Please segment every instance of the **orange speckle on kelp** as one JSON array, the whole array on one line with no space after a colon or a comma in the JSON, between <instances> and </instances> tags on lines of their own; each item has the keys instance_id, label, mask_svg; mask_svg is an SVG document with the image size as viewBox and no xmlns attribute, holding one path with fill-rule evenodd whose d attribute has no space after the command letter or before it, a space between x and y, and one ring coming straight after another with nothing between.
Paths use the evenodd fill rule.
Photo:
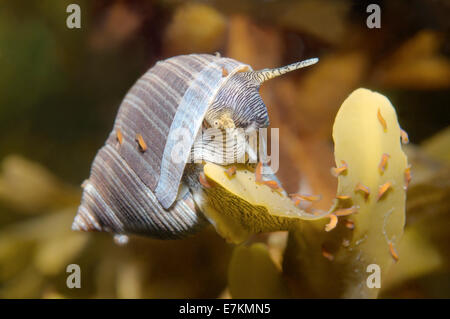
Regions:
<instances>
[{"instance_id":1,"label":"orange speckle on kelp","mask_svg":"<svg viewBox=\"0 0 450 319\"><path fill-rule=\"evenodd\" d=\"M337 216L347 216L353 214L357 212L357 208L356 206L352 206L354 207L340 209L335 211L334 214Z\"/></svg>"},{"instance_id":2,"label":"orange speckle on kelp","mask_svg":"<svg viewBox=\"0 0 450 319\"><path fill-rule=\"evenodd\" d=\"M383 153L378 167L380 174L383 174L386 168L388 160L390 157L390 155L385 153Z\"/></svg>"},{"instance_id":3,"label":"orange speckle on kelp","mask_svg":"<svg viewBox=\"0 0 450 319\"><path fill-rule=\"evenodd\" d=\"M332 214L329 214L331 215L326 216L330 218L330 222L329 223L325 225L325 231L328 232L335 228L337 225L338 221L338 217L336 215Z\"/></svg>"},{"instance_id":4,"label":"orange speckle on kelp","mask_svg":"<svg viewBox=\"0 0 450 319\"><path fill-rule=\"evenodd\" d=\"M366 200L367 200L370 194L370 190L369 187L366 186L361 183L358 183L355 188L355 192L357 192L359 191L363 193Z\"/></svg>"},{"instance_id":5,"label":"orange speckle on kelp","mask_svg":"<svg viewBox=\"0 0 450 319\"><path fill-rule=\"evenodd\" d=\"M379 187L377 198L377 201L381 199L390 188L391 188L392 184L391 182L387 182L385 183Z\"/></svg>"},{"instance_id":6,"label":"orange speckle on kelp","mask_svg":"<svg viewBox=\"0 0 450 319\"><path fill-rule=\"evenodd\" d=\"M384 118L381 113L380 109L378 108L377 116L379 121L380 122L382 126L384 131L386 132L387 130L387 124Z\"/></svg>"},{"instance_id":7,"label":"orange speckle on kelp","mask_svg":"<svg viewBox=\"0 0 450 319\"><path fill-rule=\"evenodd\" d=\"M333 167L331 170L332 175L336 177L337 177L347 171L348 167L348 164L344 161L342 159L341 163L344 164L340 166L335 168Z\"/></svg>"},{"instance_id":8,"label":"orange speckle on kelp","mask_svg":"<svg viewBox=\"0 0 450 319\"><path fill-rule=\"evenodd\" d=\"M400 132L402 144L408 144L409 142L409 137L407 133L407 132L402 129L400 129Z\"/></svg>"},{"instance_id":9,"label":"orange speckle on kelp","mask_svg":"<svg viewBox=\"0 0 450 319\"><path fill-rule=\"evenodd\" d=\"M236 166L232 166L226 170L225 173L229 178L233 177L236 173L236 169L237 170Z\"/></svg>"},{"instance_id":10,"label":"orange speckle on kelp","mask_svg":"<svg viewBox=\"0 0 450 319\"><path fill-rule=\"evenodd\" d=\"M334 260L334 256L324 248L322 246L322 256L329 260L329 261L333 261Z\"/></svg>"},{"instance_id":11,"label":"orange speckle on kelp","mask_svg":"<svg viewBox=\"0 0 450 319\"><path fill-rule=\"evenodd\" d=\"M399 257L392 243L393 242L389 242L389 250L391 255L395 261L396 263L399 259Z\"/></svg>"},{"instance_id":12,"label":"orange speckle on kelp","mask_svg":"<svg viewBox=\"0 0 450 319\"><path fill-rule=\"evenodd\" d=\"M270 181L263 181L262 183L267 186L274 190L280 190L281 188L277 182L273 180L268 180Z\"/></svg>"},{"instance_id":13,"label":"orange speckle on kelp","mask_svg":"<svg viewBox=\"0 0 450 319\"><path fill-rule=\"evenodd\" d=\"M321 196L319 195L306 195L294 194L290 194L291 198L299 200L309 201L311 202L315 201L319 201L321 198Z\"/></svg>"},{"instance_id":14,"label":"orange speckle on kelp","mask_svg":"<svg viewBox=\"0 0 450 319\"><path fill-rule=\"evenodd\" d=\"M345 223L345 227L351 230L353 230L355 227L354 222L350 220L346 220Z\"/></svg>"}]
</instances>

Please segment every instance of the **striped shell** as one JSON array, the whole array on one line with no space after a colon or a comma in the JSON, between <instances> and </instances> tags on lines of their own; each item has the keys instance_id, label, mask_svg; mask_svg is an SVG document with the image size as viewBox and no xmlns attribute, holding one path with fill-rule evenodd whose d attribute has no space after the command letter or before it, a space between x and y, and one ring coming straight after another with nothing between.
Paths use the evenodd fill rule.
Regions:
<instances>
[{"instance_id":1,"label":"striped shell","mask_svg":"<svg viewBox=\"0 0 450 319\"><path fill-rule=\"evenodd\" d=\"M182 162L173 162L171 158L177 139L177 129L182 128L188 130L187 145L193 145L207 111L218 91L234 73L252 68L235 60L211 55L194 54L175 57L159 62L143 75L129 91L122 102L112 131L104 146L98 152L93 163L89 179L85 182L82 200L72 227L76 230L93 231L110 231L116 233L132 233L143 234L159 238L178 238L195 231L204 221L201 213L197 210L191 193L181 181L189 153L184 153Z\"/></svg>"}]
</instances>

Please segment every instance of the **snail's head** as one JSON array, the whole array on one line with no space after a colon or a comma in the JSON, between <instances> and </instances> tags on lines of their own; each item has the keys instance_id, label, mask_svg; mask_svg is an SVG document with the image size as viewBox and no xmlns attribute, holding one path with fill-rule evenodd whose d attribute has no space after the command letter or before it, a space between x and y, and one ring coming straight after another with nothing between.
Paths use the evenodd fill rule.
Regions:
<instances>
[{"instance_id":1,"label":"snail's head","mask_svg":"<svg viewBox=\"0 0 450 319\"><path fill-rule=\"evenodd\" d=\"M222 129L229 128L242 128L249 131L269 126L269 118L267 109L259 93L260 86L263 82L286 73L317 63L318 59L314 58L285 66L280 68L241 72L231 75L227 82L220 88L214 100L205 117L206 121L214 128L218 128Z\"/></svg>"}]
</instances>

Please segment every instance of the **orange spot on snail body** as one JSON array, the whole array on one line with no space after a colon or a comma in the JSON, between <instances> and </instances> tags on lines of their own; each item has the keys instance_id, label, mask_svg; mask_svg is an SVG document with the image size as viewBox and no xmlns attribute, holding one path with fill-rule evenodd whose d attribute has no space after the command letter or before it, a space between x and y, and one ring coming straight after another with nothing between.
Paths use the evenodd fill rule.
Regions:
<instances>
[{"instance_id":1,"label":"orange spot on snail body","mask_svg":"<svg viewBox=\"0 0 450 319\"><path fill-rule=\"evenodd\" d=\"M120 146L121 144L122 146L123 140L123 136L121 130L118 128L116 131L116 138Z\"/></svg>"},{"instance_id":2,"label":"orange spot on snail body","mask_svg":"<svg viewBox=\"0 0 450 319\"><path fill-rule=\"evenodd\" d=\"M223 67L222 70L222 77L224 77L228 76L229 72L226 70L227 69Z\"/></svg>"},{"instance_id":3,"label":"orange spot on snail body","mask_svg":"<svg viewBox=\"0 0 450 319\"><path fill-rule=\"evenodd\" d=\"M402 129L400 129L400 132L402 144L408 144L409 142L409 137L407 133L407 132Z\"/></svg>"},{"instance_id":4,"label":"orange spot on snail body","mask_svg":"<svg viewBox=\"0 0 450 319\"><path fill-rule=\"evenodd\" d=\"M395 261L396 263L399 259L399 257L392 243L393 242L389 242L389 250L391 255Z\"/></svg>"},{"instance_id":5,"label":"orange spot on snail body","mask_svg":"<svg viewBox=\"0 0 450 319\"><path fill-rule=\"evenodd\" d=\"M379 121L380 122L382 126L384 131L386 132L387 130L387 125L385 120L381 113L380 109L378 108L377 116Z\"/></svg>"},{"instance_id":6,"label":"orange spot on snail body","mask_svg":"<svg viewBox=\"0 0 450 319\"><path fill-rule=\"evenodd\" d=\"M387 182L385 183L379 187L377 198L377 201L381 199L390 188L391 188L392 184L391 182Z\"/></svg>"},{"instance_id":7,"label":"orange spot on snail body","mask_svg":"<svg viewBox=\"0 0 450 319\"><path fill-rule=\"evenodd\" d=\"M334 256L324 248L322 246L322 256L329 260L329 261L333 261L334 260Z\"/></svg>"},{"instance_id":8,"label":"orange spot on snail body","mask_svg":"<svg viewBox=\"0 0 450 319\"><path fill-rule=\"evenodd\" d=\"M332 168L331 171L332 175L336 177L337 177L347 171L348 167L348 164L344 161L343 160L341 161L343 165L339 166L341 167Z\"/></svg>"},{"instance_id":9,"label":"orange spot on snail body","mask_svg":"<svg viewBox=\"0 0 450 319\"><path fill-rule=\"evenodd\" d=\"M329 214L331 215L326 216L330 218L330 222L329 223L325 225L325 231L328 232L335 228L337 225L338 221L338 217L336 215L332 214Z\"/></svg>"},{"instance_id":10,"label":"orange spot on snail body","mask_svg":"<svg viewBox=\"0 0 450 319\"><path fill-rule=\"evenodd\" d=\"M390 155L385 153L382 156L381 160L378 167L380 174L383 174L386 168L388 159L390 158Z\"/></svg>"},{"instance_id":11,"label":"orange spot on snail body","mask_svg":"<svg viewBox=\"0 0 450 319\"><path fill-rule=\"evenodd\" d=\"M147 146L141 134L136 134L136 141L138 142L139 148L141 152L145 152L147 150Z\"/></svg>"},{"instance_id":12,"label":"orange spot on snail body","mask_svg":"<svg viewBox=\"0 0 450 319\"><path fill-rule=\"evenodd\" d=\"M405 178L405 189L406 191L409 186L409 184L412 178L411 175L411 166L408 166L405 170L404 174Z\"/></svg>"},{"instance_id":13,"label":"orange spot on snail body","mask_svg":"<svg viewBox=\"0 0 450 319\"><path fill-rule=\"evenodd\" d=\"M237 170L236 166L232 166L226 170L225 173L229 178L233 177L236 173L236 169Z\"/></svg>"},{"instance_id":14,"label":"orange spot on snail body","mask_svg":"<svg viewBox=\"0 0 450 319\"><path fill-rule=\"evenodd\" d=\"M355 192L357 192L359 191L363 193L365 198L365 200L367 200L370 194L370 190L369 187L366 186L361 183L358 183L355 188Z\"/></svg>"},{"instance_id":15,"label":"orange spot on snail body","mask_svg":"<svg viewBox=\"0 0 450 319\"><path fill-rule=\"evenodd\" d=\"M334 212L335 215L338 216L347 216L353 214L357 212L357 207L353 206L353 207L342 209L340 209Z\"/></svg>"},{"instance_id":16,"label":"orange spot on snail body","mask_svg":"<svg viewBox=\"0 0 450 319\"><path fill-rule=\"evenodd\" d=\"M212 186L213 185L209 184L204 174L205 173L200 173L199 176L199 181L202 186L206 188L211 188Z\"/></svg>"}]
</instances>

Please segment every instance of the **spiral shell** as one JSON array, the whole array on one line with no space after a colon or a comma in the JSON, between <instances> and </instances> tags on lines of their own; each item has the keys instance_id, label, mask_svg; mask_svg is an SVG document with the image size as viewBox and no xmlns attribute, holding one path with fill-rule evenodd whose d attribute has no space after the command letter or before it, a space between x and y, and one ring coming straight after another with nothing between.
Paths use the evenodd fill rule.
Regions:
<instances>
[{"instance_id":1,"label":"spiral shell","mask_svg":"<svg viewBox=\"0 0 450 319\"><path fill-rule=\"evenodd\" d=\"M81 204L76 215L72 228L76 230L143 234L159 238L178 238L195 231L203 224L204 219L195 206L192 195L181 181L189 153L184 154L182 162L174 162L171 157L177 140L177 129L183 129L189 132L186 144L192 146L209 106L219 90L234 73L245 70L250 70L249 66L232 59L203 54L194 54L174 57L159 62L143 75L129 91L121 104L111 134L94 159L89 179L85 183ZM228 70L226 76L222 73L224 69Z\"/></svg>"},{"instance_id":2,"label":"spiral shell","mask_svg":"<svg viewBox=\"0 0 450 319\"><path fill-rule=\"evenodd\" d=\"M245 126L254 129L268 126L269 122L267 110L258 92L260 84L267 80L294 70L316 63L317 59L303 61L279 68L254 71L250 66L229 58L204 54L193 54L173 57L157 63L142 76L128 92L121 104L112 130L105 144L98 152L92 165L89 179L85 182L81 203L72 226L73 230L94 231L107 231L121 234L134 233L165 239L182 237L199 229L207 222L196 205L201 206L200 193L192 174L196 174L197 167L185 174L185 168L194 151L200 151L201 159L222 165L229 163L221 153L217 154L216 149L223 146L222 140L208 141L196 139L202 132L202 121L217 123L219 129ZM245 147L233 137L227 138L224 152L235 154L231 161L244 157ZM178 153L180 133L184 133L182 153Z\"/></svg>"}]
</instances>

